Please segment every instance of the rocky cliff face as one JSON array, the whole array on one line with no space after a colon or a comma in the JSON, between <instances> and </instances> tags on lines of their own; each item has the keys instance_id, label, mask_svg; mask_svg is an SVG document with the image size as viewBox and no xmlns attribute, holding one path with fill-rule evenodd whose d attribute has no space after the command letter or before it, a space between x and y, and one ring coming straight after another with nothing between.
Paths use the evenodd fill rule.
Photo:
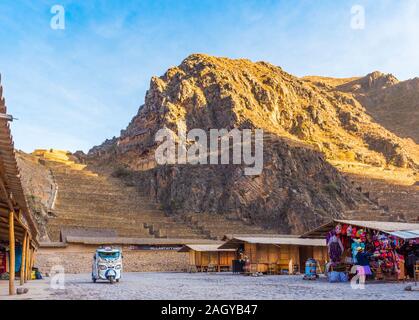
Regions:
<instances>
[{"instance_id":1,"label":"rocky cliff face","mask_svg":"<svg viewBox=\"0 0 419 320\"><path fill-rule=\"evenodd\" d=\"M233 219L237 218L285 234L290 233L299 234L313 227L323 223L331 218L342 218L342 213L364 201L363 196L352 187L339 173L334 167L327 163L322 153L295 144L289 140L279 139L274 143L267 144L264 150L265 167L261 174L256 176L245 176L243 166L231 165L183 165L161 166L152 170L140 171L131 177L129 183L137 185L141 190L147 190L150 196L160 202L165 210L171 214L193 212L204 212L224 215Z\"/></svg>"},{"instance_id":2,"label":"rocky cliff face","mask_svg":"<svg viewBox=\"0 0 419 320\"><path fill-rule=\"evenodd\" d=\"M391 74L385 74L377 71L360 78L338 79L314 77L307 77L305 78L319 84L326 84L341 92L349 93L364 106L373 119L387 129L401 137L413 139L416 144L419 143L419 78L415 78L407 81L400 81ZM412 148L412 143L409 147Z\"/></svg>"},{"instance_id":3,"label":"rocky cliff face","mask_svg":"<svg viewBox=\"0 0 419 320\"><path fill-rule=\"evenodd\" d=\"M171 68L161 77L152 78L150 88L146 94L145 103L118 139L93 149L89 153L90 160L106 165L124 165L134 170L141 169L146 159L152 159L155 147L154 136L158 129L168 127L176 132L179 121L184 121L187 130L195 128L210 129L259 128L280 140L264 142L264 169L260 177L244 176L242 167L233 165L221 166L206 166L178 165L155 168L138 174L137 182L158 198L169 211L223 212L236 215L263 225L272 227L281 232L300 232L332 217L337 217L363 199L326 160L354 161L378 166L393 165L401 167L416 168L418 164L417 154L410 150L417 150L417 145L400 138L373 121L354 94L338 88L327 81L315 81L311 79L299 79L287 73L280 68L264 62L255 63L243 59L235 60L198 55L190 55L177 67ZM391 78L384 81L374 78L370 81L363 81L359 84L362 91L394 85L395 80ZM341 81L338 85L345 85L347 81Z\"/></svg>"},{"instance_id":4,"label":"rocky cliff face","mask_svg":"<svg viewBox=\"0 0 419 320\"><path fill-rule=\"evenodd\" d=\"M385 86L372 90L367 90L363 93L359 93L355 92L355 97L361 102L376 121L391 131L402 137L411 138L417 143L419 143L419 78L414 79L401 82L394 82L390 85ZM387 77L385 74L383 78Z\"/></svg>"}]
</instances>

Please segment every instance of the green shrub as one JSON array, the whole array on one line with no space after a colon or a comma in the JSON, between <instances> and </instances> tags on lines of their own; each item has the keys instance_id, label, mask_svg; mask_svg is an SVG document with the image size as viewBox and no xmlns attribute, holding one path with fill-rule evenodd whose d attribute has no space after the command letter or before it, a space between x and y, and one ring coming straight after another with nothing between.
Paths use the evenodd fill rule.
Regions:
<instances>
[{"instance_id":1,"label":"green shrub","mask_svg":"<svg viewBox=\"0 0 419 320\"><path fill-rule=\"evenodd\" d=\"M330 194L334 195L338 193L340 190L340 189L335 183L331 182L324 186L324 190Z\"/></svg>"},{"instance_id":2,"label":"green shrub","mask_svg":"<svg viewBox=\"0 0 419 320\"><path fill-rule=\"evenodd\" d=\"M112 176L118 178L124 178L131 177L132 173L129 169L123 167L119 167L112 172Z\"/></svg>"}]
</instances>

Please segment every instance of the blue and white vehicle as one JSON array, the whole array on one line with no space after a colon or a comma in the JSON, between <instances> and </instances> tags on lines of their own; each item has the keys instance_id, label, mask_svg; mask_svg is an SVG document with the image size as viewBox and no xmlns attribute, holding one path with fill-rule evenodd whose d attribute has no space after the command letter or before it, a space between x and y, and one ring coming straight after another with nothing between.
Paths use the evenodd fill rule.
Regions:
<instances>
[{"instance_id":1,"label":"blue and white vehicle","mask_svg":"<svg viewBox=\"0 0 419 320\"><path fill-rule=\"evenodd\" d=\"M113 248L107 247L105 248L98 248L95 253L93 258L92 271L92 281L95 282L98 280L108 280L112 284L116 281L117 283L121 279L122 269L122 251L118 248Z\"/></svg>"}]
</instances>

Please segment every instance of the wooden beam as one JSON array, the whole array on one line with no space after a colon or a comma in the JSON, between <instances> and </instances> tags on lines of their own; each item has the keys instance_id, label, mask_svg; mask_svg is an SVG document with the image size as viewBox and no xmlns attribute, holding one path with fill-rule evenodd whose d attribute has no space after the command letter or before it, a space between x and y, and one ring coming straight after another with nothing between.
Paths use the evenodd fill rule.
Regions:
<instances>
[{"instance_id":1,"label":"wooden beam","mask_svg":"<svg viewBox=\"0 0 419 320\"><path fill-rule=\"evenodd\" d=\"M3 141L13 141L10 139L10 135L4 132L5 131L1 132L0 130L0 139L1 137Z\"/></svg>"},{"instance_id":2,"label":"wooden beam","mask_svg":"<svg viewBox=\"0 0 419 320\"><path fill-rule=\"evenodd\" d=\"M14 211L10 211L9 216L9 263L10 261L9 268L9 295L14 295L15 293L14 281L15 279L15 247L14 226Z\"/></svg>"},{"instance_id":3,"label":"wooden beam","mask_svg":"<svg viewBox=\"0 0 419 320\"><path fill-rule=\"evenodd\" d=\"M7 226L8 224L9 217L8 215L6 219L6 217L0 216L0 222L2 222L6 224ZM20 228L21 229L26 230L23 225L21 226L20 227L21 221L16 218L16 215L14 218L15 222L19 223L18 224L16 227L16 228Z\"/></svg>"},{"instance_id":4,"label":"wooden beam","mask_svg":"<svg viewBox=\"0 0 419 320\"><path fill-rule=\"evenodd\" d=\"M14 207L12 203L6 188L5 184L1 178L0 179L0 188L6 201L8 206L10 210L14 212Z\"/></svg>"},{"instance_id":5,"label":"wooden beam","mask_svg":"<svg viewBox=\"0 0 419 320\"><path fill-rule=\"evenodd\" d=\"M18 225L16 225L16 220L15 219L14 228L15 240L19 239L21 243L22 241L23 243L24 232L25 234L25 229L22 228ZM4 221L0 221L0 223L3 223L0 226L0 234L7 237L8 239L9 235L9 223L7 219L7 223L4 223Z\"/></svg>"},{"instance_id":6,"label":"wooden beam","mask_svg":"<svg viewBox=\"0 0 419 320\"><path fill-rule=\"evenodd\" d=\"M2 142L4 141L0 142L0 146L6 147L10 147L12 145L10 143L6 142Z\"/></svg>"},{"instance_id":7,"label":"wooden beam","mask_svg":"<svg viewBox=\"0 0 419 320\"><path fill-rule=\"evenodd\" d=\"M0 228L0 235L4 238L9 239L9 230L8 228L6 232L5 229L1 228ZM16 233L16 229L15 232L15 241L18 236L20 238L23 239L24 235L23 233Z\"/></svg>"},{"instance_id":8,"label":"wooden beam","mask_svg":"<svg viewBox=\"0 0 419 320\"><path fill-rule=\"evenodd\" d=\"M26 231L24 238L24 240L22 246L22 255L20 273L20 285L24 285L26 266L26 261L27 257L26 254L26 250L28 238L28 234Z\"/></svg>"},{"instance_id":9,"label":"wooden beam","mask_svg":"<svg viewBox=\"0 0 419 320\"><path fill-rule=\"evenodd\" d=\"M17 217L17 215L15 215L15 238L18 238L22 243L25 233L28 232L29 234L29 229L23 224L22 220ZM2 216L0 216L0 222L2 222L6 225L4 226L0 225L0 234L5 231L8 235L8 218L6 218Z\"/></svg>"}]
</instances>

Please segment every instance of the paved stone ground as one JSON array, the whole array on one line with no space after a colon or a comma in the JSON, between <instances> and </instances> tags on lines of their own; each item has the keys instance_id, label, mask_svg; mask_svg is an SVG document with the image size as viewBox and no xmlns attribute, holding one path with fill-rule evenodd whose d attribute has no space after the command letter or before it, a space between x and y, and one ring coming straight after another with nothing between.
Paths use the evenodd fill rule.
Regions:
<instances>
[{"instance_id":1,"label":"paved stone ground","mask_svg":"<svg viewBox=\"0 0 419 320\"><path fill-rule=\"evenodd\" d=\"M50 279L31 281L29 285L30 290L29 294L14 297L21 299L207 299L211 300L224 299L312 299L316 300L323 299L390 300L401 300L410 299L419 300L419 291L408 292L403 289L413 283L367 283L364 290L353 290L349 283L329 284L324 276L315 281L304 281L301 276L273 276L251 277L228 274L149 273L124 273L124 277L120 283L111 284L104 282L92 283L89 274L65 275L65 290L55 290L50 288L49 283ZM0 294L0 300L6 295Z\"/></svg>"}]
</instances>

